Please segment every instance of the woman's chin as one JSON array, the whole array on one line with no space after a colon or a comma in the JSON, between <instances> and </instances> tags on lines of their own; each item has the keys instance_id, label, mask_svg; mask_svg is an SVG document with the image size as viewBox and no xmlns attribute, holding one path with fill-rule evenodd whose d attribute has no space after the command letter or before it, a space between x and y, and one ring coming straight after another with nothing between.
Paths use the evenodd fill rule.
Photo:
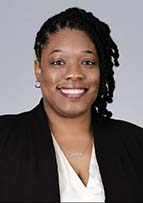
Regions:
<instances>
[{"instance_id":1,"label":"woman's chin","mask_svg":"<svg viewBox=\"0 0 143 203\"><path fill-rule=\"evenodd\" d=\"M90 112L88 111L90 110L84 109L79 108L81 109L75 109L69 108L71 109L68 109L64 110L66 109L62 110L61 116L62 115L67 118L76 118L81 117L81 116L86 114Z\"/></svg>"}]
</instances>

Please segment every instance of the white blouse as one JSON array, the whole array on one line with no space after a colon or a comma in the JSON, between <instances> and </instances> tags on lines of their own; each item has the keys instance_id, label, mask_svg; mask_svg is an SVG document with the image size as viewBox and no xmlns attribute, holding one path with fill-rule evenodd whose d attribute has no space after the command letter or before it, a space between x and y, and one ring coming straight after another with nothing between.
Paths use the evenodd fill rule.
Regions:
<instances>
[{"instance_id":1,"label":"white blouse","mask_svg":"<svg viewBox=\"0 0 143 203\"><path fill-rule=\"evenodd\" d=\"M105 196L104 189L99 170L98 164L96 159L94 146L93 145L90 163L89 172L89 178L87 186L85 186L78 176L77 174L72 167L66 157L62 151L55 138L52 135L55 149L57 162L58 168L59 180L60 194L61 202L105 202Z\"/></svg>"}]
</instances>

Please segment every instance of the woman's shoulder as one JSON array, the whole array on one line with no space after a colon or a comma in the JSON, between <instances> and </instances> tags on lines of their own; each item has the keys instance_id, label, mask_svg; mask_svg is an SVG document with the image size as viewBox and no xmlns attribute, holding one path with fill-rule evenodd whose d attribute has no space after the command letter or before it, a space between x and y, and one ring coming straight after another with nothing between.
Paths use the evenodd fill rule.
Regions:
<instances>
[{"instance_id":1,"label":"woman's shoulder","mask_svg":"<svg viewBox=\"0 0 143 203\"><path fill-rule=\"evenodd\" d=\"M17 114L12 114L0 115L0 130L7 128L7 129L15 126L17 127L22 124L24 125L25 122L25 124L28 122L26 122L29 116L29 112L27 111L28 112L24 112Z\"/></svg>"},{"instance_id":2,"label":"woman's shoulder","mask_svg":"<svg viewBox=\"0 0 143 203\"><path fill-rule=\"evenodd\" d=\"M15 114L10 114L0 115L0 137L1 135L3 130L11 130L15 128L18 129L24 129L29 127L37 124L37 118L41 117L41 116L43 112L42 105L42 101L41 99L40 103L31 109L26 111ZM36 120L36 124L35 123Z\"/></svg>"},{"instance_id":3,"label":"woman's shoulder","mask_svg":"<svg viewBox=\"0 0 143 203\"><path fill-rule=\"evenodd\" d=\"M17 140L17 137L18 133L20 138L20 132L19 130L22 116L19 114L10 114L12 115L8 114L10 115L1 115L0 118L0 150L1 154L5 146L6 147L10 143L15 142L16 138Z\"/></svg>"},{"instance_id":4,"label":"woman's shoulder","mask_svg":"<svg viewBox=\"0 0 143 203\"><path fill-rule=\"evenodd\" d=\"M97 130L102 137L104 137L110 140L112 141L110 142L116 142L129 143L131 144L132 142L132 148L135 143L142 144L142 152L143 150L143 129L142 127L130 122L123 120L116 119L112 118L102 117L100 120L98 125L97 126Z\"/></svg>"},{"instance_id":5,"label":"woman's shoulder","mask_svg":"<svg viewBox=\"0 0 143 203\"><path fill-rule=\"evenodd\" d=\"M143 128L140 126L135 124L128 121L117 119L113 118L109 118L103 117L105 118L102 118L100 122L102 126L104 126L106 128L111 130L112 131L116 131L120 133L123 132L127 132L132 134L136 133L134 134L139 133L143 133Z\"/></svg>"},{"instance_id":6,"label":"woman's shoulder","mask_svg":"<svg viewBox=\"0 0 143 203\"><path fill-rule=\"evenodd\" d=\"M6 139L6 137L10 138L14 138L19 137L18 139L23 138L21 139L26 138L26 136L30 134L30 132L32 133L36 131L39 123L39 119L42 123L44 119L44 117L43 120L39 118L43 117L42 103L42 100L40 103L31 109L20 113L14 114L0 115L0 145L3 138Z\"/></svg>"},{"instance_id":7,"label":"woman's shoulder","mask_svg":"<svg viewBox=\"0 0 143 203\"><path fill-rule=\"evenodd\" d=\"M12 114L2 115L0 117L0 145L1 147L2 143L9 143L13 142L22 140L26 140L28 129L30 129L30 126L32 122L32 111L27 111L20 113L16 114Z\"/></svg>"},{"instance_id":8,"label":"woman's shoulder","mask_svg":"<svg viewBox=\"0 0 143 203\"><path fill-rule=\"evenodd\" d=\"M139 126L134 124L127 121L110 118L102 118L99 123L100 123L97 129L98 140L100 141L100 145L104 146L105 150L107 145L108 146L107 151L108 154L108 150L113 152L110 154L117 152L118 155L123 157L126 156L132 160L134 160L134 162L138 164L140 162L142 165L142 170L143 168L143 128Z\"/></svg>"},{"instance_id":9,"label":"woman's shoulder","mask_svg":"<svg viewBox=\"0 0 143 203\"><path fill-rule=\"evenodd\" d=\"M32 122L32 117L33 113L31 111L27 111L17 114L5 115L1 115L0 118L0 161L0 166L2 163L2 165L13 157L15 157L19 156L17 155L22 153L22 151L26 151L28 145L29 145L29 147L32 142L33 137L31 135L32 130L31 129Z\"/></svg>"},{"instance_id":10,"label":"woman's shoulder","mask_svg":"<svg viewBox=\"0 0 143 203\"><path fill-rule=\"evenodd\" d=\"M101 129L102 133L106 134L105 136L109 138L111 141L116 143L116 145L120 144L130 151L135 152L133 151L143 152L143 128L133 123L127 121L110 118L103 118L101 124L100 131Z\"/></svg>"}]
</instances>

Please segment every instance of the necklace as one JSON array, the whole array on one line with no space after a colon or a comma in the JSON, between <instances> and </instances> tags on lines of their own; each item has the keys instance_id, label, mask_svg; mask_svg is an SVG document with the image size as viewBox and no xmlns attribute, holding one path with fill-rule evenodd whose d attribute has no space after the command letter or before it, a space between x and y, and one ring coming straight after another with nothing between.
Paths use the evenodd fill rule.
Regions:
<instances>
[{"instance_id":1,"label":"necklace","mask_svg":"<svg viewBox=\"0 0 143 203\"><path fill-rule=\"evenodd\" d=\"M91 144L93 140L93 136L91 136L91 138L88 143L85 149L81 151L67 152L69 151L63 150L63 148L61 146L56 140L52 132L51 131L52 136L55 140L63 152L65 152L72 158L83 157L88 148L90 144L90 142Z\"/></svg>"},{"instance_id":2,"label":"necklace","mask_svg":"<svg viewBox=\"0 0 143 203\"><path fill-rule=\"evenodd\" d=\"M89 146L93 139L91 136L91 140L90 138L89 142L84 150L80 151L68 152L66 151L71 158L83 157L83 156L87 150ZM64 149L64 151L65 151L65 150Z\"/></svg>"}]
</instances>

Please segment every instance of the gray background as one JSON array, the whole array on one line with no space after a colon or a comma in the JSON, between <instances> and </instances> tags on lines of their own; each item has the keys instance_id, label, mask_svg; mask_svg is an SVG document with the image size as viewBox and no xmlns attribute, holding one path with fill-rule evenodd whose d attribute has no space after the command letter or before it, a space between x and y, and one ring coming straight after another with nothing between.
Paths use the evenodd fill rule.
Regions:
<instances>
[{"instance_id":1,"label":"gray background","mask_svg":"<svg viewBox=\"0 0 143 203\"><path fill-rule=\"evenodd\" d=\"M143 127L143 110L142 106L143 100L143 90L142 92L143 84L143 55L143 0L119 0L121 1L113 0L36 0L0 0L0 114L18 113L22 111L26 111L34 107L39 101L41 97L41 92L34 87L35 76L34 75L33 62L35 58L33 47L35 36L40 27L47 18L68 7L75 6L81 7L93 12L95 16L96 16L110 25L112 32L112 36L114 40L118 45L120 50L120 67L115 69L116 89L114 96L114 103L108 106L110 110L112 110L114 117L132 122Z\"/></svg>"}]
</instances>

